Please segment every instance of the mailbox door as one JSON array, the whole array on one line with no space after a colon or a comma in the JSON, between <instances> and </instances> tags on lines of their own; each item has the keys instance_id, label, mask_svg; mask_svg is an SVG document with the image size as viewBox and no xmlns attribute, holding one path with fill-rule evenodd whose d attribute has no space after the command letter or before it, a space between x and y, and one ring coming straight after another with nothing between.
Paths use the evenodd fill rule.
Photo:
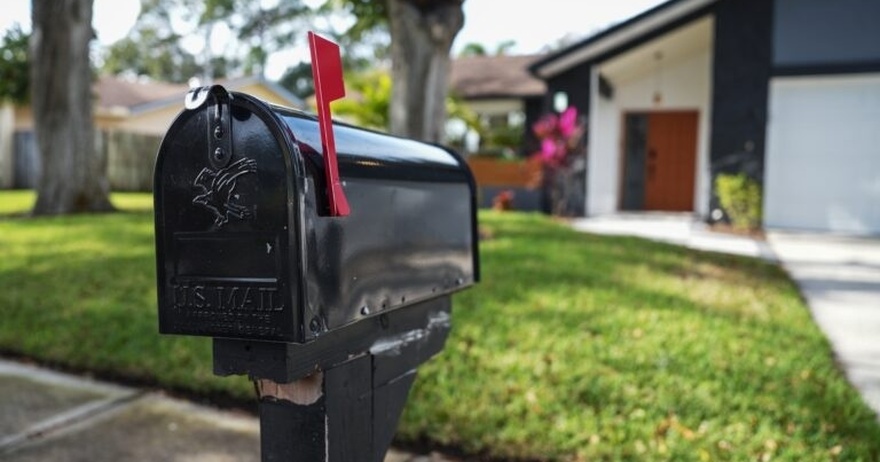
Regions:
<instances>
[{"instance_id":1,"label":"mailbox door","mask_svg":"<svg viewBox=\"0 0 880 462\"><path fill-rule=\"evenodd\" d=\"M301 157L273 113L249 98L231 97L220 88L200 106L183 111L170 127L159 151L155 174L155 195L159 313L160 332L165 333L281 341L302 341L299 293L299 208L297 199L303 172ZM217 149L223 150L225 158L217 161Z\"/></svg>"}]
</instances>

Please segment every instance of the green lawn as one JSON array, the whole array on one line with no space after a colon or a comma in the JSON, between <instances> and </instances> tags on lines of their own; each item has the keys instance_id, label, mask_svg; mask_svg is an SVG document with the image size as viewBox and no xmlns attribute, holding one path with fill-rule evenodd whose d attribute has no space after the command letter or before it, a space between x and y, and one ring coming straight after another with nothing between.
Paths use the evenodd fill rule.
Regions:
<instances>
[{"instance_id":1,"label":"green lawn","mask_svg":"<svg viewBox=\"0 0 880 462\"><path fill-rule=\"evenodd\" d=\"M27 214L33 206L36 200L36 196L33 191L27 190L15 190L11 191L0 191L0 216L20 215ZM152 210L152 196L147 194L137 193L113 193L111 201L115 206L123 210L128 211L144 212Z\"/></svg>"},{"instance_id":2,"label":"green lawn","mask_svg":"<svg viewBox=\"0 0 880 462\"><path fill-rule=\"evenodd\" d=\"M880 426L834 364L827 342L815 327L793 284L778 267L754 260L698 252L632 238L602 237L577 233L540 215L482 212L481 225L492 238L482 243L483 282L454 298L453 332L443 353L422 367L399 429L399 441L428 441L476 454L498 457L561 460L693 460L880 461ZM149 196L114 196L118 206L136 208L135 213L57 218L4 218L0 223L0 349L62 366L205 395L251 400L253 389L244 378L214 378L211 372L211 344L209 339L157 335L153 235ZM7 208L7 193L0 193L0 207Z\"/></svg>"},{"instance_id":3,"label":"green lawn","mask_svg":"<svg viewBox=\"0 0 880 462\"><path fill-rule=\"evenodd\" d=\"M0 191L0 216L14 214L20 214L28 212L32 208L35 201L35 194L29 190L15 190L11 191Z\"/></svg>"}]
</instances>

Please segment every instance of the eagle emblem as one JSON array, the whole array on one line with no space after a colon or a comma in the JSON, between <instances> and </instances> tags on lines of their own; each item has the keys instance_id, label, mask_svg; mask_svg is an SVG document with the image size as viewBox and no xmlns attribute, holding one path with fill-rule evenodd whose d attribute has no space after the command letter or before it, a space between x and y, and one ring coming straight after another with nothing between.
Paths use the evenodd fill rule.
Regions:
<instances>
[{"instance_id":1,"label":"eagle emblem","mask_svg":"<svg viewBox=\"0 0 880 462\"><path fill-rule=\"evenodd\" d=\"M236 192L237 180L244 175L255 173L257 169L256 161L251 159L243 158L225 167L215 171L205 167L197 176L194 181L194 186L202 192L193 199L193 204L198 205L212 212L215 218L214 223L218 228L228 223L231 217L242 219L252 216L252 209L237 203L240 197Z\"/></svg>"}]
</instances>

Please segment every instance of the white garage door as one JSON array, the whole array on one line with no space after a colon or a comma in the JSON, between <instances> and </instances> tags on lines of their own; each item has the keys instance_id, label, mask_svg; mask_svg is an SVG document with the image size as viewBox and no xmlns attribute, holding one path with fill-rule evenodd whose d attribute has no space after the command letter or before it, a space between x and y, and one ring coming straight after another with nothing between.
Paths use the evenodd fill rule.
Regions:
<instances>
[{"instance_id":1,"label":"white garage door","mask_svg":"<svg viewBox=\"0 0 880 462\"><path fill-rule=\"evenodd\" d=\"M880 234L880 74L850 76L774 78L771 84L765 179L765 227L770 228L783 228L828 231L852 234Z\"/></svg>"}]
</instances>

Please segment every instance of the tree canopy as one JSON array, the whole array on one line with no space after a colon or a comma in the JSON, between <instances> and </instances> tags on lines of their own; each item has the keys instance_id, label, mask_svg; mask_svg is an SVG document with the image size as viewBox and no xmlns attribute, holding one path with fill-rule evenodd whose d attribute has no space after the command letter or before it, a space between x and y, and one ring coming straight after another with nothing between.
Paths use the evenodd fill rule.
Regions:
<instances>
[{"instance_id":1,"label":"tree canopy","mask_svg":"<svg viewBox=\"0 0 880 462\"><path fill-rule=\"evenodd\" d=\"M392 85L391 77L388 71L374 69L348 74L346 79L348 96L344 99L334 103L334 112L338 115L350 118L356 124L374 129L387 130L389 126L389 109Z\"/></svg>"},{"instance_id":2,"label":"tree canopy","mask_svg":"<svg viewBox=\"0 0 880 462\"><path fill-rule=\"evenodd\" d=\"M8 29L0 42L0 101L11 101L15 103L26 103L29 99L29 61L28 46L30 35L24 32L19 24L15 24L12 28Z\"/></svg>"},{"instance_id":3,"label":"tree canopy","mask_svg":"<svg viewBox=\"0 0 880 462\"><path fill-rule=\"evenodd\" d=\"M378 29L387 30L390 36L391 75L393 84L390 107L390 131L395 134L435 142L441 141L445 130L447 83L450 61L449 54L453 40L465 22L462 7L463 0L328 0L327 5L342 7L356 19L346 32L347 37L355 40Z\"/></svg>"},{"instance_id":4,"label":"tree canopy","mask_svg":"<svg viewBox=\"0 0 880 462\"><path fill-rule=\"evenodd\" d=\"M464 46L459 53L459 57L486 56L491 55L485 45L471 42ZM494 53L495 56L504 56L509 55L511 50L516 46L516 41L512 40L506 40L497 44Z\"/></svg>"},{"instance_id":5,"label":"tree canopy","mask_svg":"<svg viewBox=\"0 0 880 462\"><path fill-rule=\"evenodd\" d=\"M298 40L305 40L300 36L312 11L299 0L285 0L272 7L264 7L262 2L243 0L143 0L141 12L129 37L112 45L105 54L103 70L115 74L127 72L167 81L182 82L197 76L205 80L234 75L262 75L269 55L273 52L296 44ZM216 50L218 34L229 34L221 50Z\"/></svg>"}]
</instances>

